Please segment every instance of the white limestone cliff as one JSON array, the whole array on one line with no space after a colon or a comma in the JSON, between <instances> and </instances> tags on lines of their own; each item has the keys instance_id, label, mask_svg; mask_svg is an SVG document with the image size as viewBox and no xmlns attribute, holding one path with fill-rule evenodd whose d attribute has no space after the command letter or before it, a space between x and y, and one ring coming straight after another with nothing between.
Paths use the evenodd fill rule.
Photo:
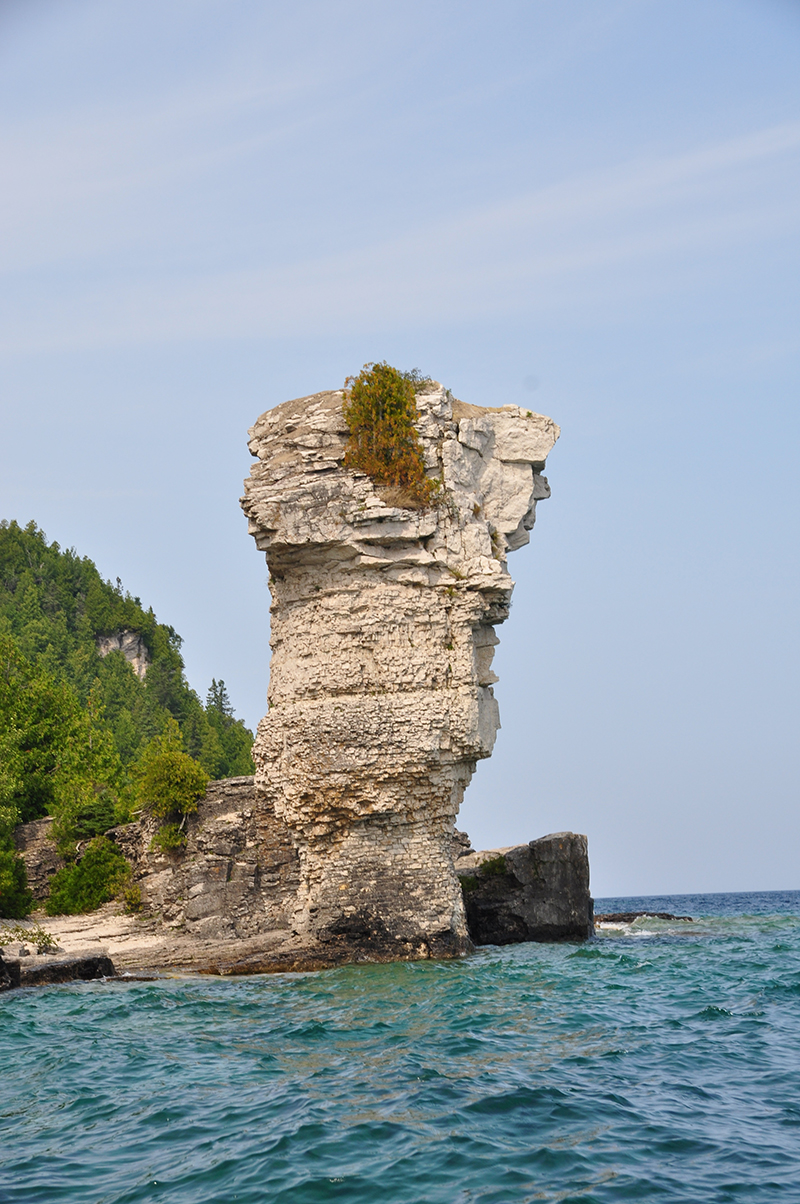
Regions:
<instances>
[{"instance_id":1,"label":"white limestone cliff","mask_svg":"<svg viewBox=\"0 0 800 1204\"><path fill-rule=\"evenodd\" d=\"M105 658L111 651L120 651L131 666L139 679L144 679L150 662L149 652L143 638L140 633L127 629L121 629L110 634L97 636L96 644L99 655Z\"/></svg>"}]
</instances>

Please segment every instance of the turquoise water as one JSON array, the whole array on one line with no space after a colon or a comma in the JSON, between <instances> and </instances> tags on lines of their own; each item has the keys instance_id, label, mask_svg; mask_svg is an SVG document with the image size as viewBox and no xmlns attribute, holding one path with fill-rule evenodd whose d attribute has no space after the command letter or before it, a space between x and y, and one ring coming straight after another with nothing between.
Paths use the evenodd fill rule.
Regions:
<instances>
[{"instance_id":1,"label":"turquoise water","mask_svg":"<svg viewBox=\"0 0 800 1204\"><path fill-rule=\"evenodd\" d=\"M461 962L362 966L309 974L230 979L188 978L128 984L76 984L0 995L0 1202L101 1204L165 1201L176 1204L343 1201L394 1204L554 1201L800 1202L800 892L774 894L598 901L598 911L652 908L702 917L693 925L641 921L585 944L488 948Z\"/></svg>"}]
</instances>

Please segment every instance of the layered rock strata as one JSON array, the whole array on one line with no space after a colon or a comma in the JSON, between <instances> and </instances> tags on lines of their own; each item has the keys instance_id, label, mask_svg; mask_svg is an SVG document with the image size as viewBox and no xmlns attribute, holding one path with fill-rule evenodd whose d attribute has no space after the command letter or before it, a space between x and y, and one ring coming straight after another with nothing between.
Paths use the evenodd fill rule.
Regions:
<instances>
[{"instance_id":1,"label":"layered rock strata","mask_svg":"<svg viewBox=\"0 0 800 1204\"><path fill-rule=\"evenodd\" d=\"M416 396L426 473L442 483L437 505L414 510L399 490L381 490L366 476L342 467L348 431L342 418L342 392L324 392L285 403L261 416L249 434L254 464L242 503L258 547L267 554L272 598L271 665L267 715L260 723L254 751L256 782L266 805L286 825L299 860L299 884L290 924L305 947L382 958L459 955L470 947L463 902L451 855L455 816L478 759L490 756L499 724L492 667L496 626L508 617L512 586L505 555L528 542L537 500L550 496L543 468L560 430L550 419L513 406L491 409L463 404L436 383Z\"/></svg>"},{"instance_id":2,"label":"layered rock strata","mask_svg":"<svg viewBox=\"0 0 800 1204\"><path fill-rule=\"evenodd\" d=\"M119 901L88 915L41 918L58 943L58 954L6 960L6 980L0 969L0 987L17 984L22 966L22 985L86 976L78 962L109 955L122 973L182 968L221 974L323 968L370 955L344 942L311 945L290 927L300 882L299 859L288 831L261 796L251 776L211 782L187 824L186 849L166 855L150 846L158 824L149 817L107 832L128 859L141 894L141 908L135 915L125 914ZM584 938L592 934L586 837L559 834L513 848L475 853L465 832L453 832L450 847L463 892L469 936L477 944ZM38 820L16 831L30 878L40 882L54 852L47 825ZM0 955L19 953L19 935ZM112 974L104 963L96 976Z\"/></svg>"},{"instance_id":3,"label":"layered rock strata","mask_svg":"<svg viewBox=\"0 0 800 1204\"><path fill-rule=\"evenodd\" d=\"M51 816L20 825L15 829L14 838L17 851L25 862L28 885L35 899L41 902L48 898L50 891L50 882L55 873L66 864L57 851L52 835L54 821Z\"/></svg>"},{"instance_id":4,"label":"layered rock strata","mask_svg":"<svg viewBox=\"0 0 800 1204\"><path fill-rule=\"evenodd\" d=\"M185 850L167 855L150 846L158 824L151 819L114 828L107 833L131 864L140 895L144 915L157 914L165 926L199 942L227 943L268 936L279 942L289 936L292 910L299 883L298 859L286 827L260 798L252 777L239 777L210 782L196 812L187 818Z\"/></svg>"},{"instance_id":5,"label":"layered rock strata","mask_svg":"<svg viewBox=\"0 0 800 1204\"><path fill-rule=\"evenodd\" d=\"M133 883L138 887L141 903L135 914L125 914L120 902L110 903L89 915L41 918L64 952L75 955L99 944L121 970L184 968L224 973L244 961L250 969L302 968L306 960L303 946L291 932L291 919L299 882L299 861L287 829L257 792L252 776L211 781L195 812L187 817L185 848L165 854L151 844L160 823L149 816L106 832L131 864ZM52 861L57 855L51 837L51 820L21 825L15 835L30 881L37 884L37 899L44 899Z\"/></svg>"},{"instance_id":6,"label":"layered rock strata","mask_svg":"<svg viewBox=\"0 0 800 1204\"><path fill-rule=\"evenodd\" d=\"M477 945L573 939L585 940L593 934L593 901L590 894L588 844L585 836L561 831L523 845L468 854L456 860L456 869L463 889L470 935Z\"/></svg>"}]
</instances>

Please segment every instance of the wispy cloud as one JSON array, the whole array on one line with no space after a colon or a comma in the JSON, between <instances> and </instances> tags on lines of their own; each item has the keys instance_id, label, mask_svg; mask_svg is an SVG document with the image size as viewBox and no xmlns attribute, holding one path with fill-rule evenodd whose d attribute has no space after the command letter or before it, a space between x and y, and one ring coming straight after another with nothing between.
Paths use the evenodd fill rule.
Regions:
<instances>
[{"instance_id":1,"label":"wispy cloud","mask_svg":"<svg viewBox=\"0 0 800 1204\"><path fill-rule=\"evenodd\" d=\"M795 153L800 145L800 122L791 122L668 156L639 159L491 203L452 211L383 239L351 245L336 253L286 261L262 252L262 262L248 269L220 271L199 265L161 270L151 264L112 277L66 275L19 296L4 318L0 347L4 352L127 344L198 338L229 338L339 331L355 327L502 316L522 306L530 313L576 304L601 290L610 296L617 287L647 291L658 287L657 270L691 274L697 257L709 259L735 245L739 249L797 228L800 219L784 174L796 181ZM620 281L620 268L636 279Z\"/></svg>"}]
</instances>

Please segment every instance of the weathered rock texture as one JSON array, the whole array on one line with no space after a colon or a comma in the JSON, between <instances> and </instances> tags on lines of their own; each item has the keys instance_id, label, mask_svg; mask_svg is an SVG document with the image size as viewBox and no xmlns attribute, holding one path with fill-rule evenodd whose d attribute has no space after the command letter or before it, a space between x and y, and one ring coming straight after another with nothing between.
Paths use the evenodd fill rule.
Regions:
<instances>
[{"instance_id":1,"label":"weathered rock texture","mask_svg":"<svg viewBox=\"0 0 800 1204\"><path fill-rule=\"evenodd\" d=\"M58 853L52 835L54 821L52 816L17 826L14 833L15 844L18 852L25 862L28 885L36 900L43 901L50 895L50 879L66 863Z\"/></svg>"},{"instance_id":2,"label":"weathered rock texture","mask_svg":"<svg viewBox=\"0 0 800 1204\"><path fill-rule=\"evenodd\" d=\"M457 859L456 870L463 888L470 936L477 945L589 938L593 933L593 904L589 888L588 844L585 836L564 831L531 841L526 845L469 854Z\"/></svg>"},{"instance_id":3,"label":"weathered rock texture","mask_svg":"<svg viewBox=\"0 0 800 1204\"><path fill-rule=\"evenodd\" d=\"M167 855L150 846L159 824L150 817L109 830L107 836L115 842L133 867L133 880L141 893L141 909L135 917L116 914L112 922L107 907L93 917L47 917L44 925L58 936L70 934L65 948L70 954L82 951L87 942L102 941L122 968L207 967L222 969L246 956L262 959L288 941L292 966L300 960L289 925L299 881L299 860L286 827L259 796L251 776L210 782L196 812L187 818L185 850ZM53 867L63 864L51 839L51 819L21 825L14 835L38 900L45 900ZM107 905L116 913L121 913L121 903Z\"/></svg>"},{"instance_id":4,"label":"weathered rock texture","mask_svg":"<svg viewBox=\"0 0 800 1204\"><path fill-rule=\"evenodd\" d=\"M255 748L256 780L267 805L287 827L299 857L300 881L291 926L307 947L385 958L456 955L470 947L461 892L452 862L454 821L477 760L490 756L499 722L491 668L497 625L508 617L512 586L505 554L528 542L537 500L550 496L542 469L560 431L550 419L512 406L492 410L463 404L437 384L417 397L426 470L443 484L440 504L424 510L407 508L400 491L380 491L367 476L342 468L348 433L342 418L342 392L325 392L285 403L262 415L251 431L250 449L256 459L243 501L251 532L268 559L272 597L272 654L268 713L259 726Z\"/></svg>"},{"instance_id":5,"label":"weathered rock texture","mask_svg":"<svg viewBox=\"0 0 800 1204\"><path fill-rule=\"evenodd\" d=\"M131 665L134 671L140 679L144 679L150 662L149 654L143 638L140 633L127 629L122 629L107 635L97 637L97 650L103 658L113 651L121 651L125 658Z\"/></svg>"},{"instance_id":6,"label":"weathered rock texture","mask_svg":"<svg viewBox=\"0 0 800 1204\"><path fill-rule=\"evenodd\" d=\"M163 923L197 941L235 941L268 934L283 940L289 933L292 908L299 882L298 859L285 826L258 796L252 776L210 782L196 812L187 818L185 851L167 855L149 846L158 825L153 819L121 826L108 832L134 868L134 879L140 888L143 913L158 914Z\"/></svg>"},{"instance_id":7,"label":"weathered rock texture","mask_svg":"<svg viewBox=\"0 0 800 1204\"><path fill-rule=\"evenodd\" d=\"M0 952L0 992L14 989L20 986L20 969L18 960L5 961L2 952Z\"/></svg>"},{"instance_id":8,"label":"weathered rock texture","mask_svg":"<svg viewBox=\"0 0 800 1204\"><path fill-rule=\"evenodd\" d=\"M20 986L42 986L77 981L89 981L117 976L114 964L108 956L101 954L85 954L80 956L62 957L48 957L44 956L20 958L17 963Z\"/></svg>"}]
</instances>

